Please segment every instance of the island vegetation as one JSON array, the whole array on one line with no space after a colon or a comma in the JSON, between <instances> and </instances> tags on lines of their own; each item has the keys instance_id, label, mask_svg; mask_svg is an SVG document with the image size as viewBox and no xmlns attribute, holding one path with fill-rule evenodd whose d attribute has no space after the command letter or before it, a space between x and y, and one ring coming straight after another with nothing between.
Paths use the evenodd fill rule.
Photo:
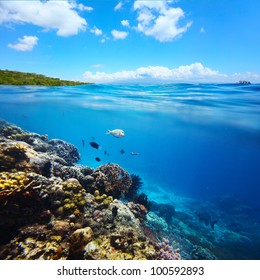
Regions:
<instances>
[{"instance_id":1,"label":"island vegetation","mask_svg":"<svg viewBox=\"0 0 260 280\"><path fill-rule=\"evenodd\" d=\"M30 73L15 71L4 70L0 70L0 84L5 85L27 85L48 86L74 86L78 85L89 84L90 83L87 83L75 81L62 80L58 78L47 77L47 76L40 74Z\"/></svg>"}]
</instances>

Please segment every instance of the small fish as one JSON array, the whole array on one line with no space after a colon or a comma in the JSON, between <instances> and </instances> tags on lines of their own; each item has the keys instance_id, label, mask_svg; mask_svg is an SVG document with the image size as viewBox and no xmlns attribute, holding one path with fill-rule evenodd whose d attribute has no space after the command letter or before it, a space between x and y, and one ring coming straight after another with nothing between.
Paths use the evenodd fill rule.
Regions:
<instances>
[{"instance_id":1,"label":"small fish","mask_svg":"<svg viewBox=\"0 0 260 280\"><path fill-rule=\"evenodd\" d=\"M137 152L132 152L129 154L134 155L139 155L139 153Z\"/></svg>"},{"instance_id":2,"label":"small fish","mask_svg":"<svg viewBox=\"0 0 260 280\"><path fill-rule=\"evenodd\" d=\"M121 154L125 154L125 150L123 149L121 149L120 152Z\"/></svg>"},{"instance_id":3,"label":"small fish","mask_svg":"<svg viewBox=\"0 0 260 280\"><path fill-rule=\"evenodd\" d=\"M91 136L91 139L94 140L95 140L95 137Z\"/></svg>"},{"instance_id":4,"label":"small fish","mask_svg":"<svg viewBox=\"0 0 260 280\"><path fill-rule=\"evenodd\" d=\"M100 162L102 160L98 157L97 157L94 159L98 162Z\"/></svg>"},{"instance_id":5,"label":"small fish","mask_svg":"<svg viewBox=\"0 0 260 280\"><path fill-rule=\"evenodd\" d=\"M101 146L95 142L90 142L90 144L89 142L90 146L96 149L101 149Z\"/></svg>"},{"instance_id":6,"label":"small fish","mask_svg":"<svg viewBox=\"0 0 260 280\"><path fill-rule=\"evenodd\" d=\"M108 156L110 155L105 149L104 154Z\"/></svg>"},{"instance_id":7,"label":"small fish","mask_svg":"<svg viewBox=\"0 0 260 280\"><path fill-rule=\"evenodd\" d=\"M82 140L82 146L84 147L85 146L85 142L83 138Z\"/></svg>"},{"instance_id":8,"label":"small fish","mask_svg":"<svg viewBox=\"0 0 260 280\"><path fill-rule=\"evenodd\" d=\"M117 138L120 138L125 136L125 132L121 129L115 129L113 130L107 130L106 134L110 134Z\"/></svg>"}]
</instances>

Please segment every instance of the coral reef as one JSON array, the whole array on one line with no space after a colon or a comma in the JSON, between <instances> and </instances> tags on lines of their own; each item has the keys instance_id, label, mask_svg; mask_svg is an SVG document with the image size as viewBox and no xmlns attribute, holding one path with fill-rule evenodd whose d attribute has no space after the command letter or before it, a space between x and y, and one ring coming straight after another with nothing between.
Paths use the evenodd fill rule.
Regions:
<instances>
[{"instance_id":1,"label":"coral reef","mask_svg":"<svg viewBox=\"0 0 260 280\"><path fill-rule=\"evenodd\" d=\"M41 135L23 130L0 119L0 259L15 260L39 259L43 260L76 259L94 260L99 259L119 260L164 259L259 259L260 246L259 241L259 209L251 208L238 198L230 196L215 197L210 201L200 202L180 196L164 193L156 187L153 201L150 201L145 193L139 193L142 186L141 178L137 175L129 173L117 164L105 164L95 169L77 164L79 154L77 148L71 144L57 139L49 140L47 135ZM201 208L213 215L197 216ZM214 228L205 225L215 220L210 217L218 217ZM152 195L151 186L149 186L149 199Z\"/></svg>"},{"instance_id":2,"label":"coral reef","mask_svg":"<svg viewBox=\"0 0 260 280\"><path fill-rule=\"evenodd\" d=\"M121 199L133 183L132 178L141 185L139 177L132 177L122 168L116 164L106 164L94 169L84 166L74 165L80 156L75 146L60 140L48 140L47 136L27 132L0 119L0 259L109 259L113 260L144 259L156 259L164 257L163 253L157 254L163 250L173 254L169 247L160 245L151 230L149 235L145 234L149 231L144 225L146 221L148 200L146 195L140 196L138 202L123 203Z\"/></svg>"},{"instance_id":3,"label":"coral reef","mask_svg":"<svg viewBox=\"0 0 260 280\"><path fill-rule=\"evenodd\" d=\"M168 239L164 238L163 238L162 242L158 243L157 246L157 258L161 260L180 260L181 258L178 249L174 250L173 250Z\"/></svg>"},{"instance_id":4,"label":"coral reef","mask_svg":"<svg viewBox=\"0 0 260 280\"><path fill-rule=\"evenodd\" d=\"M61 158L65 161L67 165L72 165L77 162L80 158L80 155L76 147L71 144L66 142L59 139L53 139L48 141L49 147L48 146L48 151L52 154L56 155Z\"/></svg>"},{"instance_id":5,"label":"coral reef","mask_svg":"<svg viewBox=\"0 0 260 280\"><path fill-rule=\"evenodd\" d=\"M90 176L94 177L94 182L93 182L91 187L95 189L97 189L102 193L113 196L115 198L120 198L128 190L132 183L131 177L128 172L121 168L119 165L115 164L104 164L97 168Z\"/></svg>"}]
</instances>

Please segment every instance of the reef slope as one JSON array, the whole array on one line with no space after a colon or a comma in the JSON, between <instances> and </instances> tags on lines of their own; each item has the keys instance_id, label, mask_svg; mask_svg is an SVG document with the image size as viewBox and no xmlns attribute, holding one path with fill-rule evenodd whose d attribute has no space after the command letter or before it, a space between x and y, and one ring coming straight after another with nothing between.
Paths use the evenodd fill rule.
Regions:
<instances>
[{"instance_id":1,"label":"reef slope","mask_svg":"<svg viewBox=\"0 0 260 280\"><path fill-rule=\"evenodd\" d=\"M111 260L152 259L180 259L179 249L173 250L167 239L158 240L153 232L144 225L146 219L147 209L142 205L132 202L124 203L120 200L123 195L131 186L132 180L128 172L116 164L106 164L94 169L76 164L80 157L77 148L71 144L58 139L49 140L47 135L43 135L27 132L0 119L0 259L107 259Z\"/></svg>"}]
</instances>

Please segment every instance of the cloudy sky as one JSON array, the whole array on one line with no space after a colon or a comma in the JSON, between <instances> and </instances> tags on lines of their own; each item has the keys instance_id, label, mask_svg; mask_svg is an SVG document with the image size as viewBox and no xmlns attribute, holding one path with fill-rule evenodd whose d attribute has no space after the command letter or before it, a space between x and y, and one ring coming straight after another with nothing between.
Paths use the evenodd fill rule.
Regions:
<instances>
[{"instance_id":1,"label":"cloudy sky","mask_svg":"<svg viewBox=\"0 0 260 280\"><path fill-rule=\"evenodd\" d=\"M98 83L127 82L174 82L178 81L193 82L236 82L242 78L254 82L260 82L260 0L238 0L234 1L220 0L175 0L171 1L139 0L80 0L76 1L58 0L35 1L31 0L0 0L0 69L5 69L38 73L66 79L89 81Z\"/></svg>"}]
</instances>

